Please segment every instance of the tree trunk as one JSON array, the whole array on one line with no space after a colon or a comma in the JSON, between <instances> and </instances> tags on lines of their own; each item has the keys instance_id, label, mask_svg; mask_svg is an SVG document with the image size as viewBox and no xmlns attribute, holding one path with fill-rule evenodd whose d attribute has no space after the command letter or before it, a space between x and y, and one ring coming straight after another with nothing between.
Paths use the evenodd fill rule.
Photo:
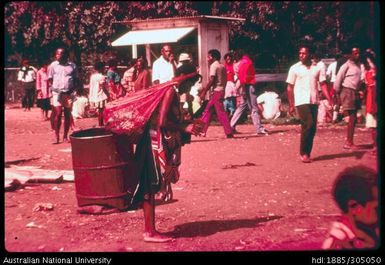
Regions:
<instances>
[{"instance_id":1,"label":"tree trunk","mask_svg":"<svg viewBox=\"0 0 385 265\"><path fill-rule=\"evenodd\" d=\"M336 20L336 50L337 52L340 51L340 42L342 41L341 30L341 16L340 3L338 2L336 2L336 12L335 16Z\"/></svg>"}]
</instances>

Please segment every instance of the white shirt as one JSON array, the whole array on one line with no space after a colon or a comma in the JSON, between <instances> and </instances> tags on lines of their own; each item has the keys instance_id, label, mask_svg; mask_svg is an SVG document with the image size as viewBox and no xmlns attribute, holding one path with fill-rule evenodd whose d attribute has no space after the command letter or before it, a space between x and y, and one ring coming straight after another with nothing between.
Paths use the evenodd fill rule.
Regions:
<instances>
[{"instance_id":1,"label":"white shirt","mask_svg":"<svg viewBox=\"0 0 385 265\"><path fill-rule=\"evenodd\" d=\"M281 101L277 93L271 91L267 91L257 97L257 103L263 105L263 112L262 114L265 119L274 119L280 116L280 109Z\"/></svg>"},{"instance_id":2,"label":"white shirt","mask_svg":"<svg viewBox=\"0 0 385 265\"><path fill-rule=\"evenodd\" d=\"M159 84L164 83L171 80L174 76L174 69L171 63L167 61L161 56L155 61L154 62L152 70L152 82L156 81L154 80L159 80Z\"/></svg>"},{"instance_id":3,"label":"white shirt","mask_svg":"<svg viewBox=\"0 0 385 265\"><path fill-rule=\"evenodd\" d=\"M328 66L326 74L330 79L330 82L334 83L336 78L336 71L337 61L336 61L332 63Z\"/></svg>"},{"instance_id":4,"label":"white shirt","mask_svg":"<svg viewBox=\"0 0 385 265\"><path fill-rule=\"evenodd\" d=\"M28 67L23 66L19 71L18 74L18 81L27 82L27 83L32 82L36 80L36 77L37 69L32 66L28 66ZM26 74L24 76L24 71L22 70L26 70Z\"/></svg>"},{"instance_id":5,"label":"white shirt","mask_svg":"<svg viewBox=\"0 0 385 265\"><path fill-rule=\"evenodd\" d=\"M69 61L63 64L61 64L57 61L53 61L48 68L48 77L49 79L53 79L52 84L52 91L58 92L62 91L64 92L72 90L74 87L74 83L76 79L78 76L77 67L74 63Z\"/></svg>"},{"instance_id":6,"label":"white shirt","mask_svg":"<svg viewBox=\"0 0 385 265\"><path fill-rule=\"evenodd\" d=\"M319 104L318 89L318 84L326 80L325 73L321 68L316 65L311 65L309 69L301 62L299 62L290 67L288 75L286 82L294 86L294 96L295 106L306 104Z\"/></svg>"},{"instance_id":7,"label":"white shirt","mask_svg":"<svg viewBox=\"0 0 385 265\"><path fill-rule=\"evenodd\" d=\"M104 92L102 88L103 85L105 85L105 79L107 78L100 73L93 73L90 78L89 97L89 101L95 103L100 102L107 99L108 98L106 94Z\"/></svg>"}]
</instances>

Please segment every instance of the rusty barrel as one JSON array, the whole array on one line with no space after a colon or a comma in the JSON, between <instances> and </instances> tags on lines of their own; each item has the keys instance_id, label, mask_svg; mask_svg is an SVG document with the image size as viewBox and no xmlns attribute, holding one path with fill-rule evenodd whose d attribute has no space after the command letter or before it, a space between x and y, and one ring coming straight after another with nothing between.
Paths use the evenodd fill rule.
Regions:
<instances>
[{"instance_id":1,"label":"rusty barrel","mask_svg":"<svg viewBox=\"0 0 385 265\"><path fill-rule=\"evenodd\" d=\"M136 164L134 160L133 147L124 136L115 135L101 127L77 131L70 135L72 151L72 161L75 179L76 196L78 202L78 206L99 205L114 207L122 210L128 208L138 181Z\"/></svg>"}]
</instances>

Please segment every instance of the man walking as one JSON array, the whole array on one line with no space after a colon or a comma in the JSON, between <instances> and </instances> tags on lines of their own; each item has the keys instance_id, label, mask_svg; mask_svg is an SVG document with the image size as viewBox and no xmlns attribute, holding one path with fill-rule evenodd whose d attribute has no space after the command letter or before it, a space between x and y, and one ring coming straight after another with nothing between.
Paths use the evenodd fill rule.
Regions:
<instances>
[{"instance_id":1,"label":"man walking","mask_svg":"<svg viewBox=\"0 0 385 265\"><path fill-rule=\"evenodd\" d=\"M235 127L238 121L248 106L249 110L250 108L252 121L256 130L256 135L267 135L268 133L263 126L260 119L258 112L257 98L256 91L256 83L255 70L252 62L248 55L240 51L238 55L241 59L240 60L238 72L238 76L241 86L242 91L241 94L241 100L239 105L235 111L230 122L231 127L234 133L235 131Z\"/></svg>"},{"instance_id":2,"label":"man walking","mask_svg":"<svg viewBox=\"0 0 385 265\"><path fill-rule=\"evenodd\" d=\"M356 123L357 115L357 111L360 107L360 100L359 89L362 79L362 75L360 65L360 50L356 47L352 47L350 58L342 65L337 74L336 79L334 83L334 89L337 94L340 98L343 111L347 112L349 119L347 129L347 136L343 149L352 149L356 148L353 142L354 132Z\"/></svg>"},{"instance_id":3,"label":"man walking","mask_svg":"<svg viewBox=\"0 0 385 265\"><path fill-rule=\"evenodd\" d=\"M56 144L59 143L59 135L61 124L61 120L63 109L64 111L64 133L63 142L69 142L68 137L68 133L70 128L72 116L71 112L72 110L73 96L72 94L74 91L78 81L78 74L76 65L73 62L69 61L69 56L68 51L64 48L60 48L56 50L55 58L58 59L51 64L48 70L48 78L52 84L53 106L55 110L54 113L54 124L55 136Z\"/></svg>"},{"instance_id":4,"label":"man walking","mask_svg":"<svg viewBox=\"0 0 385 265\"><path fill-rule=\"evenodd\" d=\"M199 94L199 97L203 100L208 90L211 88L213 89L210 99L202 115L202 120L205 124L203 131L203 135L205 135L209 126L213 109L214 108L216 112L218 119L222 125L227 138L233 138L232 130L229 122L228 117L223 104L225 89L227 78L226 69L223 64L219 62L221 55L219 51L214 49L208 51L208 62L210 66L209 75L209 81Z\"/></svg>"},{"instance_id":5,"label":"man walking","mask_svg":"<svg viewBox=\"0 0 385 265\"><path fill-rule=\"evenodd\" d=\"M299 50L299 62L290 67L287 79L287 92L289 104L289 113L292 114L295 112L295 106L301 122L300 156L302 162L307 163L311 162L310 157L313 145L313 141L316 131L319 99L318 92L318 85L319 83L323 93L331 106L332 106L331 99L327 90L325 72L320 69L317 65L312 63L308 47L302 46Z\"/></svg>"}]
</instances>

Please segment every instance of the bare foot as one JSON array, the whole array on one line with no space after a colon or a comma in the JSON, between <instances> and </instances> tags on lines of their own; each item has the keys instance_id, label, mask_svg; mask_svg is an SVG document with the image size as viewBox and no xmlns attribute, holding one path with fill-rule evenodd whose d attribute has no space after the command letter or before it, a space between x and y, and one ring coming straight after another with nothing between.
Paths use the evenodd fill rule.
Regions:
<instances>
[{"instance_id":1,"label":"bare foot","mask_svg":"<svg viewBox=\"0 0 385 265\"><path fill-rule=\"evenodd\" d=\"M300 157L302 162L305 163L311 163L311 160L309 156L305 154L306 155L301 155Z\"/></svg>"},{"instance_id":2,"label":"bare foot","mask_svg":"<svg viewBox=\"0 0 385 265\"><path fill-rule=\"evenodd\" d=\"M146 232L143 234L143 238L145 242L159 243L163 243L172 241L173 239L172 237L168 237L159 233L159 232L156 231L151 233L150 232Z\"/></svg>"}]
</instances>

